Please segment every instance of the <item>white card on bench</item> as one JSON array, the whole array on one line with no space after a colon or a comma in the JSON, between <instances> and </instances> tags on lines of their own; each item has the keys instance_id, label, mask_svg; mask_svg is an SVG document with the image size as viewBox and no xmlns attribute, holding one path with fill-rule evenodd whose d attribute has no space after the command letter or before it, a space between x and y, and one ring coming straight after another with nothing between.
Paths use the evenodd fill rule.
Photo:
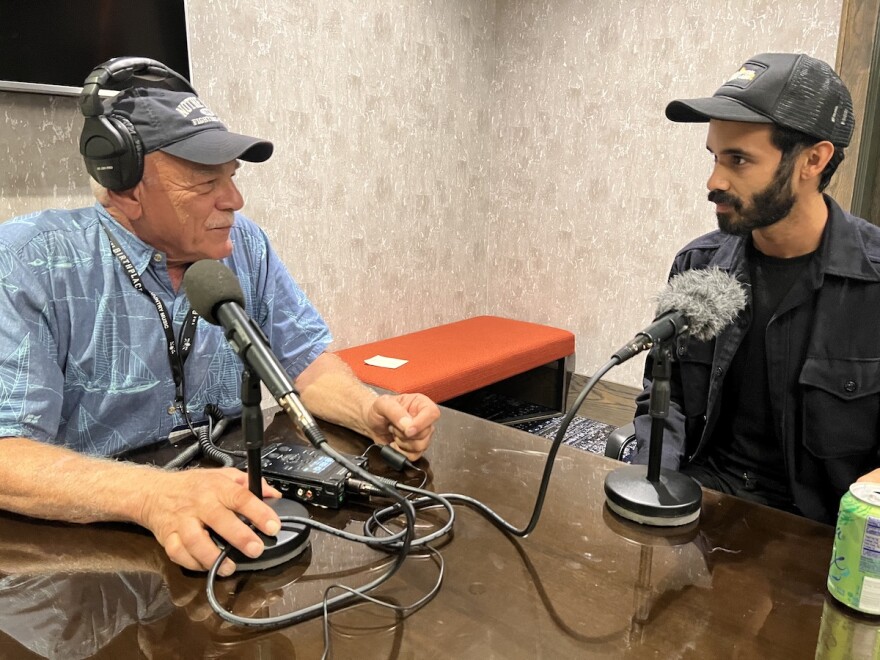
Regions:
<instances>
[{"instance_id":1,"label":"white card on bench","mask_svg":"<svg viewBox=\"0 0 880 660\"><path fill-rule=\"evenodd\" d=\"M379 355L364 360L365 364L391 369L395 369L407 363L408 360L387 357Z\"/></svg>"}]
</instances>

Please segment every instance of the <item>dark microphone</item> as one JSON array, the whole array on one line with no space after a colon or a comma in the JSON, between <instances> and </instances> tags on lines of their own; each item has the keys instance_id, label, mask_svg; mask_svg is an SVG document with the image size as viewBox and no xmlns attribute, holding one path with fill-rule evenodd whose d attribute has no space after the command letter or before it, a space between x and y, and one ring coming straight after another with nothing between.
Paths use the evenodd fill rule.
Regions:
<instances>
[{"instance_id":1,"label":"dark microphone","mask_svg":"<svg viewBox=\"0 0 880 660\"><path fill-rule=\"evenodd\" d=\"M264 384L279 404L300 426L311 441L310 429L317 428L316 422L297 397L292 381L270 348L267 338L260 327L244 311L244 294L234 273L226 266L218 261L202 260L190 265L183 278L183 288L192 308L207 321L224 328L226 338L244 363Z\"/></svg>"},{"instance_id":2,"label":"dark microphone","mask_svg":"<svg viewBox=\"0 0 880 660\"><path fill-rule=\"evenodd\" d=\"M746 303L745 290L736 278L717 268L684 271L672 277L667 286L657 297L657 308L655 320L612 356L620 364L656 344L685 333L701 342L712 339L735 319Z\"/></svg>"}]
</instances>

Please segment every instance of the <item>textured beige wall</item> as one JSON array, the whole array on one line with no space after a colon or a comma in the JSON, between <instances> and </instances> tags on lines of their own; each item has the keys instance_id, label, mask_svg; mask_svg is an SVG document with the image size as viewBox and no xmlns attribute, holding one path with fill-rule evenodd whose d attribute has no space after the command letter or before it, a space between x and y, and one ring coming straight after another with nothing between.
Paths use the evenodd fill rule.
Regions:
<instances>
[{"instance_id":1,"label":"textured beige wall","mask_svg":"<svg viewBox=\"0 0 880 660\"><path fill-rule=\"evenodd\" d=\"M239 128L272 138L278 152L265 166L249 168L247 211L266 227L293 274L325 315L341 347L485 312L489 167L488 115L494 56L494 2L459 0L428 3L391 0L280 2L191 0L189 6L197 87L221 116L236 116Z\"/></svg>"},{"instance_id":2,"label":"textured beige wall","mask_svg":"<svg viewBox=\"0 0 880 660\"><path fill-rule=\"evenodd\" d=\"M0 92L0 221L28 212L48 207L75 207L93 203L77 144L82 122L75 98L49 95Z\"/></svg>"},{"instance_id":3,"label":"textured beige wall","mask_svg":"<svg viewBox=\"0 0 880 660\"><path fill-rule=\"evenodd\" d=\"M501 314L570 328L578 337L578 371L589 374L650 318L650 295L662 287L673 252L686 240L714 226L702 186L709 167L700 127L667 124L662 108L673 96L708 94L748 55L763 50L804 50L833 61L841 0L810 0L794 5L767 1L687 0L668 2L405 0L188 0L194 82L207 103L234 129L273 139L277 154L265 165L246 165L239 174L248 214L267 228L285 262L330 322L340 347L481 313ZM45 207L90 204L89 190L75 147L81 123L74 98L0 93L0 219ZM636 385L640 366L635 363L612 373L610 379Z\"/></svg>"}]
</instances>

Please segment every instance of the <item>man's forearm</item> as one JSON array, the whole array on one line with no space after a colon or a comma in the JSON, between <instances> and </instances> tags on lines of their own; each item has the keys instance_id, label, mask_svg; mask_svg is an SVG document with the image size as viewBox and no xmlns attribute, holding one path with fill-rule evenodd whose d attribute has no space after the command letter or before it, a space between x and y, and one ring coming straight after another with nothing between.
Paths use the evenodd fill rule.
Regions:
<instances>
[{"instance_id":1,"label":"man's forearm","mask_svg":"<svg viewBox=\"0 0 880 660\"><path fill-rule=\"evenodd\" d=\"M366 414L377 394L358 380L347 364L333 354L324 353L303 372L296 382L303 403L312 414L327 421L347 427L369 437L372 433L366 422Z\"/></svg>"},{"instance_id":2,"label":"man's forearm","mask_svg":"<svg viewBox=\"0 0 880 660\"><path fill-rule=\"evenodd\" d=\"M147 492L156 486L163 473L154 468L81 455L71 450L24 438L1 438L0 443L0 508L29 516L80 523L103 521L124 521L142 524L142 510Z\"/></svg>"},{"instance_id":3,"label":"man's forearm","mask_svg":"<svg viewBox=\"0 0 880 660\"><path fill-rule=\"evenodd\" d=\"M263 534L274 535L281 529L277 513L249 490L245 473L234 468L200 469L173 471L85 456L67 449L21 438L1 438L0 443L0 508L34 517L80 523L103 521L133 522L150 530L174 562L193 570L207 570L217 559L220 551L209 533L209 528L251 558L258 557L265 547L259 536L243 519L247 519ZM229 575L235 568L228 557L219 568L220 575ZM263 482L262 497L281 497L279 493Z\"/></svg>"},{"instance_id":4,"label":"man's forearm","mask_svg":"<svg viewBox=\"0 0 880 660\"><path fill-rule=\"evenodd\" d=\"M345 426L383 445L391 445L412 460L417 460L427 449L434 431L434 424L441 414L437 405L423 394L409 393L389 395L379 395L358 380L347 364L335 355L325 353L313 362L296 380L304 404L316 416L328 421Z\"/></svg>"}]
</instances>

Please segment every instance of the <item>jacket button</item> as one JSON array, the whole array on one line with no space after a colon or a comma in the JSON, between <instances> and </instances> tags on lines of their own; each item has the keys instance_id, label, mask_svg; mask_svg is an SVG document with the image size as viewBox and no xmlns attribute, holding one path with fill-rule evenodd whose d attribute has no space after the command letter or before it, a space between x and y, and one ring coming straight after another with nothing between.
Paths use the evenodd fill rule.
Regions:
<instances>
[{"instance_id":1,"label":"jacket button","mask_svg":"<svg viewBox=\"0 0 880 660\"><path fill-rule=\"evenodd\" d=\"M717 366L714 372L714 373L716 377L721 377L723 373L723 368L719 366L718 368Z\"/></svg>"},{"instance_id":2,"label":"jacket button","mask_svg":"<svg viewBox=\"0 0 880 660\"><path fill-rule=\"evenodd\" d=\"M846 392L851 393L855 392L857 389L857 384L854 380L849 380L844 384L844 388Z\"/></svg>"},{"instance_id":3,"label":"jacket button","mask_svg":"<svg viewBox=\"0 0 880 660\"><path fill-rule=\"evenodd\" d=\"M686 354L687 350L685 346L681 345L677 347L677 353L679 356L683 356Z\"/></svg>"}]
</instances>

